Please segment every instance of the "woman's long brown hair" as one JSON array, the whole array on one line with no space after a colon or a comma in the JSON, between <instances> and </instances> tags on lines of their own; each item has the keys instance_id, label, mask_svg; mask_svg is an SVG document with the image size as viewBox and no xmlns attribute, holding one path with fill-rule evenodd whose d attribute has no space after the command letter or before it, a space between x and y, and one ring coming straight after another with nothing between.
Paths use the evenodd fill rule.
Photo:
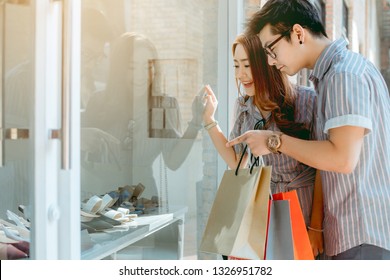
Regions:
<instances>
[{"instance_id":1,"label":"woman's long brown hair","mask_svg":"<svg viewBox=\"0 0 390 280\"><path fill-rule=\"evenodd\" d=\"M232 46L232 51L234 55L237 44L241 44L244 48L248 56L255 90L254 101L255 106L260 110L271 112L271 116L270 121L275 121L277 126L280 130L288 135L294 136L303 139L309 139L309 130L305 128L303 124L295 122L295 103L296 93L286 75L282 73L273 66L268 65L266 55L262 47L260 39L256 36L248 37L241 33L236 39ZM236 77L236 83L239 90L238 80Z\"/></svg>"}]
</instances>

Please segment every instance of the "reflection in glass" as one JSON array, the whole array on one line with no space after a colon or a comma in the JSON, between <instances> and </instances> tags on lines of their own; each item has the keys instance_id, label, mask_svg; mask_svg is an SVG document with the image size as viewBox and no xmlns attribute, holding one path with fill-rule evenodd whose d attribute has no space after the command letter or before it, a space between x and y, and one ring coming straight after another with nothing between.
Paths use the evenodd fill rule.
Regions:
<instances>
[{"instance_id":1,"label":"reflection in glass","mask_svg":"<svg viewBox=\"0 0 390 280\"><path fill-rule=\"evenodd\" d=\"M205 133L199 133L203 106L196 96L204 83L211 83L216 89L217 73L218 11L219 1L208 1L172 0L168 6L166 1L136 0L115 1L109 0L82 0L82 16L87 9L97 9L104 17L104 26L91 24L88 28L82 30L82 48L88 45L97 47L99 51L92 69L83 69L84 73L81 77L83 102L81 113L81 198L83 202L95 195L101 196L114 191L130 190L140 184L145 187L139 198L150 200L157 197L160 210L165 210L169 204L171 211L177 206L187 207L192 241L198 237L196 232L202 232L213 200L216 187L216 153ZM108 39L100 40L100 44L94 44L90 36L99 35L99 29L104 30L109 29L111 34ZM197 255L196 241L185 245L191 249L193 255ZM86 50L82 50L82 65L89 60ZM93 82L87 81L88 74Z\"/></svg>"},{"instance_id":2,"label":"reflection in glass","mask_svg":"<svg viewBox=\"0 0 390 280\"><path fill-rule=\"evenodd\" d=\"M82 25L81 54L81 103L82 111L86 107L89 100L94 94L104 90L106 84L108 65L108 55L110 44L114 37L114 34L105 15L99 10L92 8L83 9L81 27Z\"/></svg>"},{"instance_id":3,"label":"reflection in glass","mask_svg":"<svg viewBox=\"0 0 390 280\"><path fill-rule=\"evenodd\" d=\"M144 194L147 199L151 199L156 196L161 198L161 191L157 191L157 185L154 179L152 167L154 162L161 153L164 165L173 170L177 169L184 160L189 152L201 126L201 115L203 107L198 98L194 98L193 105L193 116L191 123L183 134L178 130L180 117L179 105L176 99L163 95L160 84L161 80L160 68L149 62L157 59L157 52L153 43L145 36L132 32L128 32L123 34L113 42L109 58L110 65L106 88L103 92L97 93L89 100L86 110L82 117L82 163L86 170L95 174L95 178L99 177L99 182L95 182L91 191L103 193L127 185L136 185L140 183L145 186ZM155 127L169 120L171 127L166 135L160 135L172 139L168 141L150 138L148 129L149 119ZM149 115L149 104L161 105L160 108L152 108ZM164 105L166 111L159 115L157 109L163 109ZM158 104L156 104L157 97L163 97ZM170 104L163 104L169 99ZM181 137L188 141L180 141ZM101 188L97 187L98 183ZM176 120L176 124L172 123Z\"/></svg>"},{"instance_id":4,"label":"reflection in glass","mask_svg":"<svg viewBox=\"0 0 390 280\"><path fill-rule=\"evenodd\" d=\"M32 161L30 148L30 140L24 139L18 139L12 140L7 138L7 131L17 131L22 129L28 132L32 126L32 119L31 115L34 97L33 70L33 56L34 44L32 34L34 33L31 25L32 19L32 10L28 1L1 1L0 6L0 16L1 70L2 80L0 101L2 105L0 110L1 118L1 145L3 160L0 170L0 223L3 227L0 231L0 259L17 259L29 257L30 242L30 223L32 207L30 194L33 187L32 170L31 165Z\"/></svg>"}]
</instances>

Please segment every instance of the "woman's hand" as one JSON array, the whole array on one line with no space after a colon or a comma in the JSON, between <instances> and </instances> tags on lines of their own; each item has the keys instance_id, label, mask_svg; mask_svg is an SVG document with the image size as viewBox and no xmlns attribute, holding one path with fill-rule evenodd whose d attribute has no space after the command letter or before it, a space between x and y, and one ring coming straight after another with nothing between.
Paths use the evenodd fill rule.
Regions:
<instances>
[{"instance_id":1,"label":"woman's hand","mask_svg":"<svg viewBox=\"0 0 390 280\"><path fill-rule=\"evenodd\" d=\"M207 125L208 124L216 120L214 116L218 105L218 101L213 91L209 85L205 85L205 94L203 98L205 101L204 100L205 107L203 113L203 123Z\"/></svg>"}]
</instances>

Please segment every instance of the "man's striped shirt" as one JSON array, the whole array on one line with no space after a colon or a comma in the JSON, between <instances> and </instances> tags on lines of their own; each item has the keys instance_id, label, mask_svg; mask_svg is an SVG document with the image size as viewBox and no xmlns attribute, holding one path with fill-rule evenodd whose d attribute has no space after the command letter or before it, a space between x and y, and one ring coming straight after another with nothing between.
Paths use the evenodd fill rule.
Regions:
<instances>
[{"instance_id":1,"label":"man's striped shirt","mask_svg":"<svg viewBox=\"0 0 390 280\"><path fill-rule=\"evenodd\" d=\"M322 172L322 176L324 199L324 233L326 254L332 256L364 243L378 246L390 250L390 99L388 90L382 76L373 64L360 55L350 51L346 48L347 42L343 39L339 39L324 50L315 65L311 78L316 88L318 95L316 126L318 140L328 140L330 129L346 126L357 126L365 129L364 141L357 166L351 174L345 174L333 172Z\"/></svg>"}]
</instances>

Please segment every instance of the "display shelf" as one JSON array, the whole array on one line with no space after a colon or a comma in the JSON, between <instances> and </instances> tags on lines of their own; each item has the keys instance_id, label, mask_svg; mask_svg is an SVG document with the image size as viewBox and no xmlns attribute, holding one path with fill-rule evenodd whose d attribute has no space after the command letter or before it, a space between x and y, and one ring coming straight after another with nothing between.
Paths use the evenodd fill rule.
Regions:
<instances>
[{"instance_id":1,"label":"display shelf","mask_svg":"<svg viewBox=\"0 0 390 280\"><path fill-rule=\"evenodd\" d=\"M187 207L173 207L168 211L160 211L155 214L142 215L140 218L140 224L125 231L93 233L89 234L89 240L82 239L82 247L88 249L82 249L81 258L85 260L104 259L182 259L183 253L184 219L187 211Z\"/></svg>"}]
</instances>

